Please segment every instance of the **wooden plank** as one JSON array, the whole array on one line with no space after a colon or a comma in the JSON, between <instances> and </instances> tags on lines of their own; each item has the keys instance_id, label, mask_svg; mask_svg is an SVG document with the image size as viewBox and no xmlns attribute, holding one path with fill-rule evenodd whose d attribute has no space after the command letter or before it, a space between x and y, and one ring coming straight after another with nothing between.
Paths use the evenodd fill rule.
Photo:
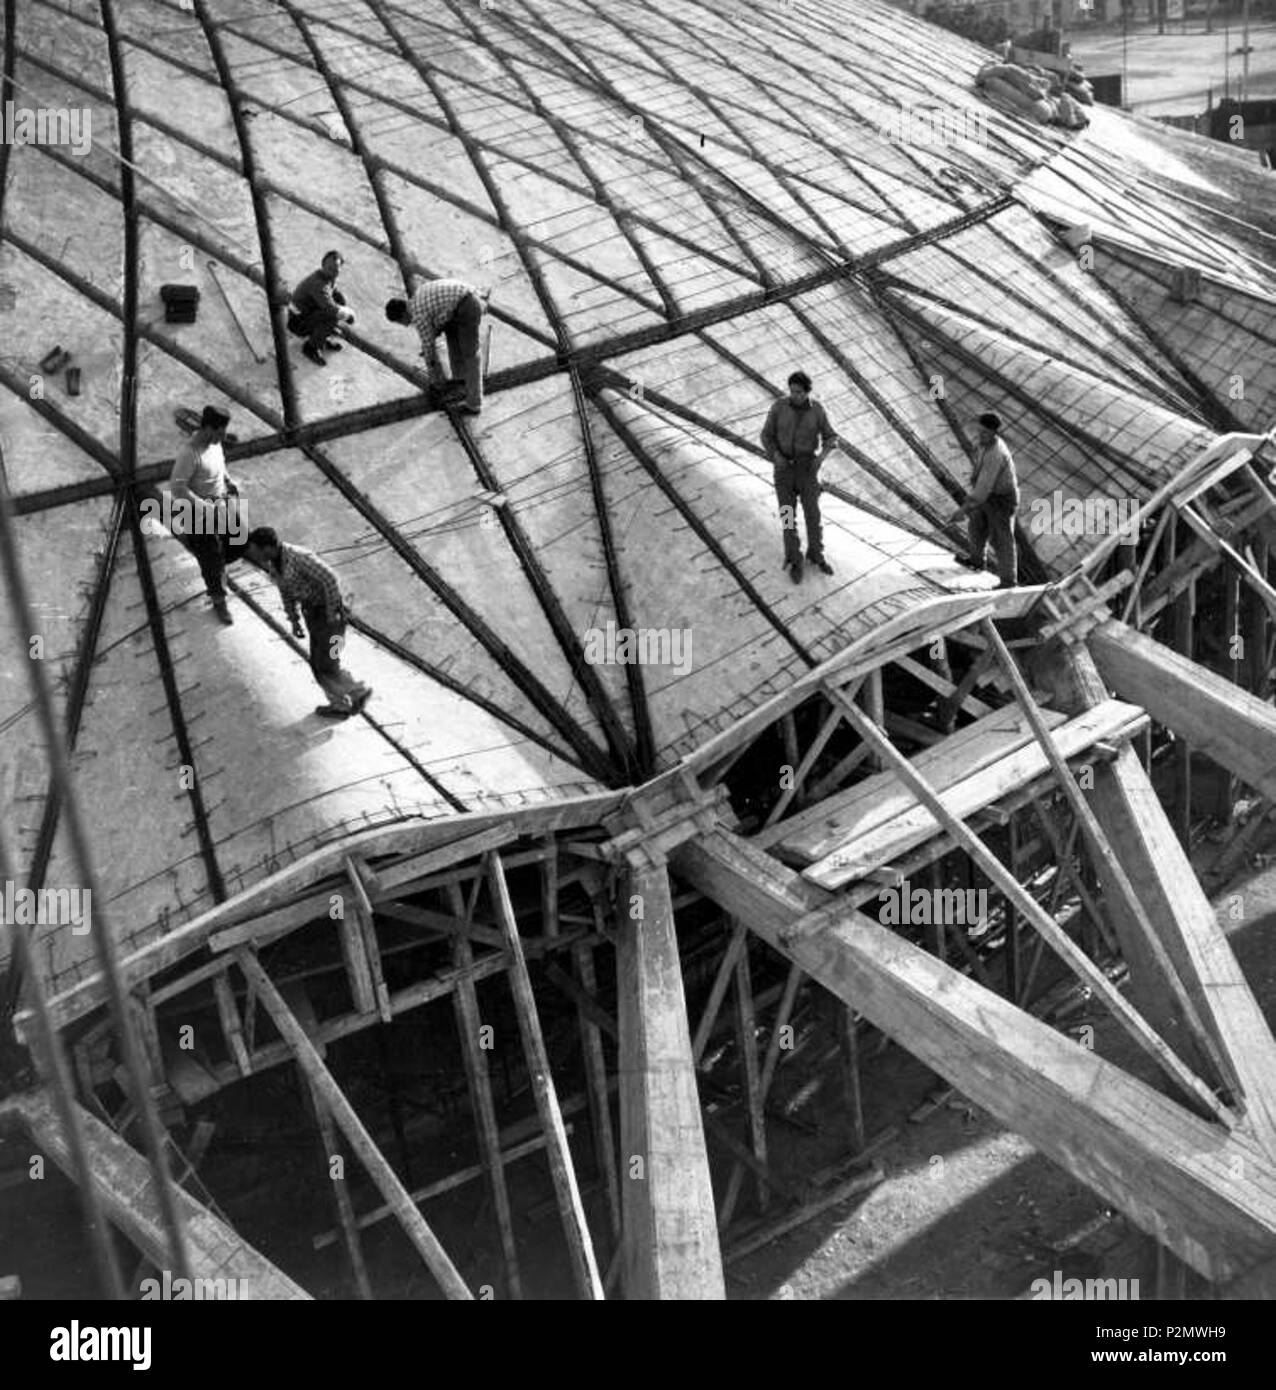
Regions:
<instances>
[{"instance_id":1,"label":"wooden plank","mask_svg":"<svg viewBox=\"0 0 1276 1390\"><path fill-rule=\"evenodd\" d=\"M1236 1121L1205 1085L1180 1062L1176 1054L1131 1006L1104 975L985 846L892 745L849 701L846 715L865 739L872 742L933 818L956 839L1006 897L1016 905L1058 954L1106 1006L1111 1014L1141 1049L1158 1062L1163 1072L1206 1111L1230 1126Z\"/></svg>"},{"instance_id":2,"label":"wooden plank","mask_svg":"<svg viewBox=\"0 0 1276 1390\"><path fill-rule=\"evenodd\" d=\"M1123 697L1144 707L1153 718L1265 795L1276 798L1276 708L1134 629L1114 620L1095 629L1088 637L1087 646L1104 680Z\"/></svg>"},{"instance_id":3,"label":"wooden plank","mask_svg":"<svg viewBox=\"0 0 1276 1390\"><path fill-rule=\"evenodd\" d=\"M216 1003L223 1032L233 1059L241 1075L246 1077L251 1074L252 1067L244 1041L239 1013L226 975L223 971L215 976L213 982Z\"/></svg>"},{"instance_id":4,"label":"wooden plank","mask_svg":"<svg viewBox=\"0 0 1276 1390\"><path fill-rule=\"evenodd\" d=\"M619 1034L616 1022L578 982L552 962L545 965L545 977L576 1003L583 1017L614 1040L618 1040Z\"/></svg>"},{"instance_id":5,"label":"wooden plank","mask_svg":"<svg viewBox=\"0 0 1276 1390\"><path fill-rule=\"evenodd\" d=\"M732 978L736 962L746 945L748 928L745 923L734 923L725 953L713 980L708 998L692 1042L692 1054L694 1062L698 1067L702 1059L723 1001Z\"/></svg>"},{"instance_id":6,"label":"wooden plank","mask_svg":"<svg viewBox=\"0 0 1276 1390\"><path fill-rule=\"evenodd\" d=\"M473 1297L447 1255L321 1059L302 1026L251 951L239 947L235 958L244 976L255 986L258 998L311 1083L387 1202L391 1205L403 1229L449 1299L469 1299Z\"/></svg>"},{"instance_id":7,"label":"wooden plank","mask_svg":"<svg viewBox=\"0 0 1276 1390\"><path fill-rule=\"evenodd\" d=\"M354 897L355 913L372 1001L371 1009L365 1009L357 1003L361 1012L375 1010L383 1023L391 1022L389 997L384 978L379 942L376 935L374 911L365 886L365 877L369 871L355 857L347 855L343 861Z\"/></svg>"},{"instance_id":8,"label":"wooden plank","mask_svg":"<svg viewBox=\"0 0 1276 1390\"><path fill-rule=\"evenodd\" d=\"M341 1153L332 1119L320 1095L299 1068L299 1074L314 1116L323 1168L323 1178L330 1185L338 1216L339 1226L359 1299L370 1301L373 1295L356 1223L353 1206L344 1174L344 1157ZM333 1176L332 1161L336 1158L342 1158L342 1177Z\"/></svg>"},{"instance_id":9,"label":"wooden plank","mask_svg":"<svg viewBox=\"0 0 1276 1390\"><path fill-rule=\"evenodd\" d=\"M829 853L844 836L844 826L869 829L908 807L910 801L891 772L880 772L797 813L781 826L760 832L752 838L760 845L775 847L777 853L807 862ZM940 745L920 751L914 758L915 765L939 787L946 787L956 780L991 765L999 758L1029 744L1032 734L1018 708L1010 705L946 737ZM1046 713L1052 728L1066 723L1068 716L1055 710ZM869 752L863 744L857 751Z\"/></svg>"},{"instance_id":10,"label":"wooden plank","mask_svg":"<svg viewBox=\"0 0 1276 1390\"><path fill-rule=\"evenodd\" d=\"M452 842L436 850L449 866L465 855L476 832L496 825L512 836L594 825L621 802L621 792L598 792L548 802L523 809L461 814L441 821L415 820L349 835L309 853L295 863L125 957L119 962L124 982L155 976L204 945L213 932L257 917L292 899L314 884L341 874L343 856L353 852L366 859L391 854L413 854L419 845L437 846L442 837ZM61 1027L100 1006L106 999L105 987L97 972L49 1000L54 1026Z\"/></svg>"},{"instance_id":11,"label":"wooden plank","mask_svg":"<svg viewBox=\"0 0 1276 1390\"><path fill-rule=\"evenodd\" d=\"M1156 929L1119 857L1098 819L1054 745L1054 741L1023 678L992 623L983 629L1001 664L1048 760L1058 785L1075 816L1095 864L1108 887L1105 898L1137 932L1139 947L1137 959L1150 963L1153 973L1145 1002L1153 1009L1142 1012L1167 1038L1166 1027L1177 1029L1181 1019L1187 1023L1202 1055L1211 1065L1218 1082L1226 1079L1222 1063L1161 942ZM1181 1048L1179 1054L1190 1066L1200 1065L1194 1049ZM1078 884L1092 917L1097 921L1099 916L1083 886ZM1165 997L1165 1007L1159 1007L1154 996Z\"/></svg>"},{"instance_id":12,"label":"wooden plank","mask_svg":"<svg viewBox=\"0 0 1276 1390\"><path fill-rule=\"evenodd\" d=\"M1161 808L1160 803L1136 756L1127 748L1116 761L1097 770L1091 802L1113 843L1119 847L1121 859L1168 955L1172 967L1224 1060L1230 1077L1244 1099L1246 1115L1256 1134L1276 1153L1276 1041L1217 921L1216 915Z\"/></svg>"},{"instance_id":13,"label":"wooden plank","mask_svg":"<svg viewBox=\"0 0 1276 1390\"><path fill-rule=\"evenodd\" d=\"M780 820L791 803L799 794L811 769L841 721L840 711L834 710L826 718L816 736L812 741L805 754L795 768L791 785L784 789L764 822L764 827L769 826Z\"/></svg>"},{"instance_id":14,"label":"wooden plank","mask_svg":"<svg viewBox=\"0 0 1276 1390\"><path fill-rule=\"evenodd\" d=\"M878 864L887 863L936 834L941 822L930 810L914 799L909 807L883 819L866 832L842 836L838 844L804 872L811 881L832 889L860 876ZM1050 767L1044 749L1030 737L1028 744L943 788L945 803L952 815L961 820L1037 777ZM1062 724L1052 731L1052 739L1061 756L1074 757L1098 741L1111 737L1140 713L1135 707L1119 701L1109 701ZM916 768L909 764L911 774L918 776Z\"/></svg>"},{"instance_id":15,"label":"wooden plank","mask_svg":"<svg viewBox=\"0 0 1276 1390\"><path fill-rule=\"evenodd\" d=\"M599 1027L581 1010L579 1018L586 1072L586 1082L596 1166L603 1185L613 1241L619 1250L622 1228L622 1213L616 1145L609 1102L605 1056ZM572 958L581 987L591 997L595 997L597 989L593 949L583 944L573 947ZM595 911L601 915L602 905L595 903Z\"/></svg>"},{"instance_id":16,"label":"wooden plank","mask_svg":"<svg viewBox=\"0 0 1276 1390\"><path fill-rule=\"evenodd\" d=\"M473 962L473 952L468 940L458 935L453 944L453 957L461 976L453 998L457 1024L480 1149L488 1176L502 1249L508 1293L512 1299L522 1299L521 1277L508 1190L501 1151L499 1132L486 1052L481 1045L481 1020L476 987L470 972ZM460 887L453 884L450 895L453 910L459 916L464 915L465 905Z\"/></svg>"},{"instance_id":17,"label":"wooden plank","mask_svg":"<svg viewBox=\"0 0 1276 1390\"><path fill-rule=\"evenodd\" d=\"M95 1116L76 1106L103 1213L157 1269L169 1269L171 1248L160 1211L151 1168L146 1158ZM307 1300L310 1296L184 1189L175 1188L174 1196L182 1226L191 1279L222 1282L223 1298L226 1280L237 1279L242 1297L257 1300ZM26 1092L9 1100L10 1111L20 1119L35 1144L75 1183L75 1170L66 1136L51 1095L45 1090Z\"/></svg>"},{"instance_id":18,"label":"wooden plank","mask_svg":"<svg viewBox=\"0 0 1276 1390\"><path fill-rule=\"evenodd\" d=\"M679 878L706 893L889 1036L1147 1231L1158 1235L1205 1277L1222 1283L1276 1257L1276 1165L1246 1130L1226 1132L946 966L899 935L848 909L823 932L785 944L784 932L798 918L836 901L740 838L721 829L678 848L671 863Z\"/></svg>"},{"instance_id":19,"label":"wooden plank","mask_svg":"<svg viewBox=\"0 0 1276 1390\"><path fill-rule=\"evenodd\" d=\"M782 1043L803 977L800 967L792 964L788 973L769 1040L760 1078L760 1102L765 1106L778 1066ZM743 1182L745 1167L738 1160L732 1168L719 1214L719 1230L724 1230L729 1226Z\"/></svg>"},{"instance_id":20,"label":"wooden plank","mask_svg":"<svg viewBox=\"0 0 1276 1390\"><path fill-rule=\"evenodd\" d=\"M488 1170L485 1161L466 1167L414 1190L409 1195L414 1203L419 1204L454 1190L484 1176ZM539 1152L545 1148L547 1141L542 1134L528 1138L501 1149L501 1164L503 1168L523 1158ZM357 1216L356 1227L362 1231L396 1214L391 1205L381 1205ZM311 1243L316 1250L324 1248L336 1242L340 1235L336 1230L330 1230L316 1234ZM502 1131L502 1143L516 1127L511 1126ZM573 1127L569 1125L566 1130L569 1134Z\"/></svg>"},{"instance_id":21,"label":"wooden plank","mask_svg":"<svg viewBox=\"0 0 1276 1390\"><path fill-rule=\"evenodd\" d=\"M1205 449L1156 490L1136 511L1129 528L1142 527L1144 520L1176 493L1187 489L1194 480L1202 476L1220 460L1235 460L1235 466L1244 465L1272 436L1231 432L1217 438ZM1081 573L1094 574L1123 541L1123 534L1119 531L1103 538L1081 562Z\"/></svg>"},{"instance_id":22,"label":"wooden plank","mask_svg":"<svg viewBox=\"0 0 1276 1390\"><path fill-rule=\"evenodd\" d=\"M757 1027L747 943L740 953L735 968L735 1014L736 1034L741 1064L741 1076L746 1107L750 1148L763 1169L767 1163L767 1141L757 1048ZM769 1205L769 1194L765 1179L759 1176L757 1180L757 1199L759 1211L765 1212Z\"/></svg>"},{"instance_id":23,"label":"wooden plank","mask_svg":"<svg viewBox=\"0 0 1276 1390\"><path fill-rule=\"evenodd\" d=\"M992 707L970 694L976 680L970 680L970 672L967 677L969 684L961 687L955 685L923 664L909 657L897 658L894 664L945 698L952 698L956 708L963 708L976 717L982 717L992 712ZM979 668L978 661L972 669L978 678Z\"/></svg>"},{"instance_id":24,"label":"wooden plank","mask_svg":"<svg viewBox=\"0 0 1276 1390\"><path fill-rule=\"evenodd\" d=\"M549 1142L547 1151L575 1281L579 1292L587 1299L602 1300L603 1290L568 1145L521 941L500 857L492 851L485 858L491 894L506 943L510 981L538 1113Z\"/></svg>"},{"instance_id":25,"label":"wooden plank","mask_svg":"<svg viewBox=\"0 0 1276 1390\"><path fill-rule=\"evenodd\" d=\"M668 880L664 867L630 871L623 885L617 960L621 1121L624 1286L627 1299L725 1299L725 1292L705 1141ZM642 916L630 916L629 905L634 904Z\"/></svg>"},{"instance_id":26,"label":"wooden plank","mask_svg":"<svg viewBox=\"0 0 1276 1390\"><path fill-rule=\"evenodd\" d=\"M706 771L742 745L748 745L785 714L800 705L827 682L842 684L876 669L889 662L987 616L1019 611L1024 605L1019 596L1008 591L994 596L984 593L948 595L894 616L797 680L782 693L765 702L683 759L681 764L690 770Z\"/></svg>"}]
</instances>

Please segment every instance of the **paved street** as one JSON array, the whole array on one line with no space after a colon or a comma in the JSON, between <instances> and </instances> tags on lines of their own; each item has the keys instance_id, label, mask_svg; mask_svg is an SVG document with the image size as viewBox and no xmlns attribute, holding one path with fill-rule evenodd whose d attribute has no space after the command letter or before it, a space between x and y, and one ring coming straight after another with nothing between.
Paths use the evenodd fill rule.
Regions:
<instances>
[{"instance_id":1,"label":"paved street","mask_svg":"<svg viewBox=\"0 0 1276 1390\"><path fill-rule=\"evenodd\" d=\"M1121 33L1068 32L1065 36L1072 46L1072 55L1092 74L1127 71L1124 99L1144 115L1197 114L1222 98L1226 86L1232 96L1239 96L1243 61L1239 25L1207 35L1200 20L1195 18L1188 23L1195 32L1157 34L1154 26L1144 26L1124 39ZM1276 97L1276 24L1250 25L1250 56L1247 95Z\"/></svg>"}]
</instances>

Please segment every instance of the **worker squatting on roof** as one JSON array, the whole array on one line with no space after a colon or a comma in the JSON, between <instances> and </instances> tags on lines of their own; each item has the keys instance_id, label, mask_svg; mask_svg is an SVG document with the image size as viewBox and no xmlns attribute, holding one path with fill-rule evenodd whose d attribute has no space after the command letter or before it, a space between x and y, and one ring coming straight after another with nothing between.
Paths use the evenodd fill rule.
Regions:
<instances>
[{"instance_id":1,"label":"worker squatting on roof","mask_svg":"<svg viewBox=\"0 0 1276 1390\"><path fill-rule=\"evenodd\" d=\"M337 250L330 250L324 254L319 268L304 278L293 291L292 302L294 312L289 321L289 330L299 336L305 336L307 341L302 348L303 355L319 366L326 366L323 350L338 351L344 347L337 335L342 325L352 324L355 319L354 313L348 308L343 294L335 286L344 259Z\"/></svg>"},{"instance_id":2,"label":"worker squatting on roof","mask_svg":"<svg viewBox=\"0 0 1276 1390\"><path fill-rule=\"evenodd\" d=\"M780 511L784 544L784 564L796 584L803 577L803 556L797 528L797 504L801 503L807 534L807 560L826 575L834 573L823 552L818 473L827 455L840 443L821 404L811 400L812 379L800 370L788 376L788 395L773 402L760 438L774 469L774 480Z\"/></svg>"},{"instance_id":3,"label":"worker squatting on roof","mask_svg":"<svg viewBox=\"0 0 1276 1390\"><path fill-rule=\"evenodd\" d=\"M408 300L393 298L386 303L385 314L391 322L416 328L420 336L431 387L442 387L448 383L437 354L437 338L441 332L446 336L452 377L464 379L466 396L460 413L480 415L483 398L483 378L480 347L480 328L487 306L485 296L467 282L454 279L435 279L422 283Z\"/></svg>"},{"instance_id":4,"label":"worker squatting on roof","mask_svg":"<svg viewBox=\"0 0 1276 1390\"><path fill-rule=\"evenodd\" d=\"M271 527L259 527L248 534L244 557L265 571L279 588L295 639L304 640L308 629L311 671L330 702L315 709L319 716L342 720L362 711L374 691L354 678L339 662L350 609L350 598L342 592L336 572L313 552L301 546L283 543Z\"/></svg>"}]
</instances>

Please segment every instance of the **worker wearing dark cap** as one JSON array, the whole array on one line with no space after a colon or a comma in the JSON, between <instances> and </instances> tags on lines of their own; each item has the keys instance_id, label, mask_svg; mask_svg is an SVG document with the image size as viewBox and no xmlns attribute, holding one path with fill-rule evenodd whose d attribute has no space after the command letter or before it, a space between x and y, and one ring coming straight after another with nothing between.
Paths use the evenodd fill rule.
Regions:
<instances>
[{"instance_id":1,"label":"worker wearing dark cap","mask_svg":"<svg viewBox=\"0 0 1276 1390\"><path fill-rule=\"evenodd\" d=\"M960 510L969 514L970 562L975 568L983 569L988 542L991 538L1002 588L1013 587L1017 581L1017 551L1013 524L1020 499L1013 455L1001 437L1002 421L996 413L988 412L978 416L979 440L971 491Z\"/></svg>"},{"instance_id":2,"label":"worker wearing dark cap","mask_svg":"<svg viewBox=\"0 0 1276 1390\"><path fill-rule=\"evenodd\" d=\"M228 477L223 446L230 416L211 404L203 409L199 426L178 451L170 479L170 493L174 502L187 504L182 510L191 514L174 525L175 534L197 559L214 611L222 623L230 625L234 620L228 609L223 574L238 532L237 489Z\"/></svg>"},{"instance_id":3,"label":"worker wearing dark cap","mask_svg":"<svg viewBox=\"0 0 1276 1390\"><path fill-rule=\"evenodd\" d=\"M794 371L788 378L788 395L773 402L760 439L774 467L774 482L780 509L784 543L784 563L794 583L800 583L803 573L802 550L797 528L797 506L800 500L806 527L808 561L828 576L834 572L823 554L818 472L825 458L839 442L822 405L810 399L812 380L802 371Z\"/></svg>"}]
</instances>

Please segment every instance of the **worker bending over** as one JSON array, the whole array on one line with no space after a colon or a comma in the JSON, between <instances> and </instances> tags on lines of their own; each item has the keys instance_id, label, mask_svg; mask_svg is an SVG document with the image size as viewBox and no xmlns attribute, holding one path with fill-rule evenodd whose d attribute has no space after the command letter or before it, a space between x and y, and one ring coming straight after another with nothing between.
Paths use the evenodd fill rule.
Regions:
<instances>
[{"instance_id":1,"label":"worker bending over","mask_svg":"<svg viewBox=\"0 0 1276 1390\"><path fill-rule=\"evenodd\" d=\"M316 709L317 715L340 720L361 712L374 691L356 679L339 663L350 605L342 593L336 572L307 548L281 542L272 528L260 527L249 534L245 549L246 558L268 573L280 591L294 637L303 641L307 635L301 624L302 613L309 633L310 665L315 678L330 702Z\"/></svg>"},{"instance_id":2,"label":"worker bending over","mask_svg":"<svg viewBox=\"0 0 1276 1390\"><path fill-rule=\"evenodd\" d=\"M435 279L422 283L409 300L398 298L389 300L385 307L386 317L392 322L417 328L431 386L442 387L447 381L437 354L437 339L440 332L446 335L452 377L464 379L466 394L462 414L480 415L483 398L483 383L480 356L480 327L486 308L485 298L469 283L454 279Z\"/></svg>"}]
</instances>

